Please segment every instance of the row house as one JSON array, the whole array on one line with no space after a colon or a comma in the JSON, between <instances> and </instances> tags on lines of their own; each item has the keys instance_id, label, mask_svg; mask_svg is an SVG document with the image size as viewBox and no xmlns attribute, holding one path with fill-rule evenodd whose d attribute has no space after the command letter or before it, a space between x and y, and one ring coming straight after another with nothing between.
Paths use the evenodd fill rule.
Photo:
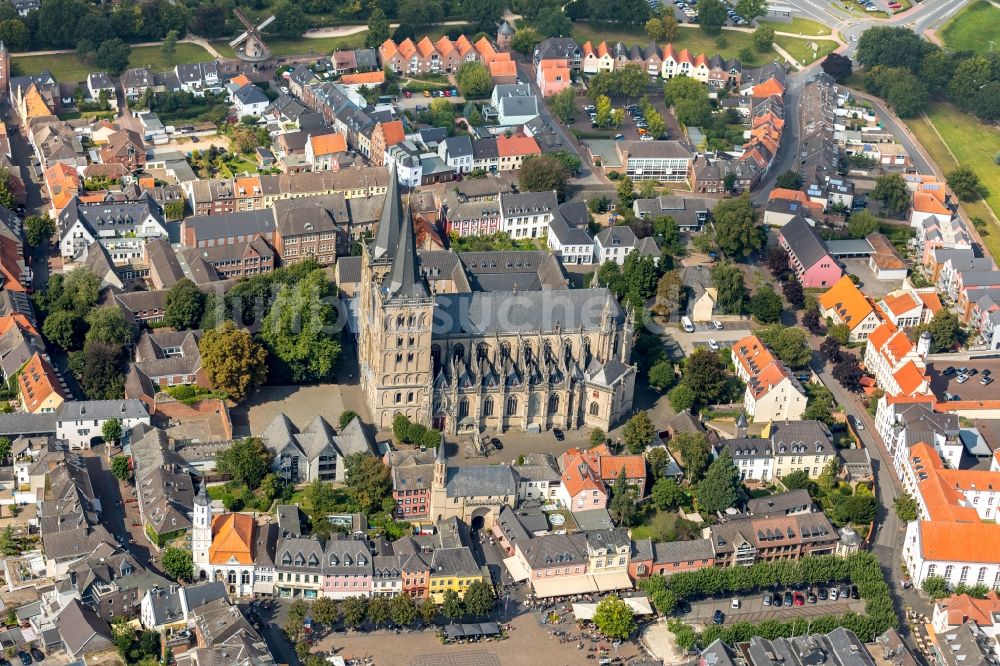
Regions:
<instances>
[{"instance_id":1,"label":"row house","mask_svg":"<svg viewBox=\"0 0 1000 666\"><path fill-rule=\"evenodd\" d=\"M219 71L219 62L214 60L208 62L188 64L179 64L175 66L174 73L178 81L181 90L192 93L195 97L202 97L207 93L217 94L224 90Z\"/></svg>"},{"instance_id":2,"label":"row house","mask_svg":"<svg viewBox=\"0 0 1000 666\"><path fill-rule=\"evenodd\" d=\"M263 198L263 207L272 207L276 201L284 199L295 199L312 196L342 194L347 200L368 200L377 199L380 203L386 194L391 177L387 169L380 167L357 167L336 172L310 172L294 174L261 175L260 181Z\"/></svg>"},{"instance_id":3,"label":"row house","mask_svg":"<svg viewBox=\"0 0 1000 666\"><path fill-rule=\"evenodd\" d=\"M850 329L849 342L863 342L883 321L877 309L846 274L838 280L829 290L820 295L818 302L821 314L832 321L836 325L845 325Z\"/></svg>"},{"instance_id":4,"label":"row house","mask_svg":"<svg viewBox=\"0 0 1000 666\"><path fill-rule=\"evenodd\" d=\"M241 245L260 237L270 244L274 245L276 228L273 210L251 210L251 211L209 215L196 215L186 218L181 225L180 241L187 248L213 248L218 246Z\"/></svg>"},{"instance_id":5,"label":"row house","mask_svg":"<svg viewBox=\"0 0 1000 666\"><path fill-rule=\"evenodd\" d=\"M515 564L531 585L535 596L540 598L621 589L631 589L633 585L629 572L631 563L632 543L625 528L616 528L611 530L585 531L568 534L550 534L514 541Z\"/></svg>"},{"instance_id":6,"label":"row house","mask_svg":"<svg viewBox=\"0 0 1000 666\"><path fill-rule=\"evenodd\" d=\"M947 466L953 469L959 469L965 447L962 440L960 424L958 415L935 411L933 396L928 394L914 397L894 396L882 401L876 414L876 427L892 457L897 476L903 483L904 491L914 496L916 492L915 482L907 471L912 448L921 443L930 445Z\"/></svg>"},{"instance_id":7,"label":"row house","mask_svg":"<svg viewBox=\"0 0 1000 666\"><path fill-rule=\"evenodd\" d=\"M123 265L143 258L145 240L159 238L168 239L162 208L147 192L140 197L136 201L116 202L82 203L77 196L70 200L57 219L60 253L63 258L72 261L82 259L91 245L97 241L107 250L116 265Z\"/></svg>"},{"instance_id":8,"label":"row house","mask_svg":"<svg viewBox=\"0 0 1000 666\"><path fill-rule=\"evenodd\" d=\"M691 190L697 193L713 196L722 196L730 192L739 193L756 188L764 171L755 162L736 159L729 153L698 153L691 162ZM732 180L732 187L727 189L726 184L728 180Z\"/></svg>"},{"instance_id":9,"label":"row house","mask_svg":"<svg viewBox=\"0 0 1000 666\"><path fill-rule=\"evenodd\" d=\"M558 495L561 502L572 511L585 511L604 508L610 495L610 487L618 478L622 470L625 469L626 481L635 489L639 500L645 495L646 471L645 459L640 455L613 455L605 444L594 448L584 451L573 448L566 451L560 459L560 468L563 472Z\"/></svg>"},{"instance_id":10,"label":"row house","mask_svg":"<svg viewBox=\"0 0 1000 666\"><path fill-rule=\"evenodd\" d=\"M926 358L930 349L931 339L929 332L923 332L916 345L911 342L905 331L888 322L882 322L868 337L863 360L866 371L874 376L878 387L888 394L896 396L910 396L926 394L930 392L929 380L925 371Z\"/></svg>"},{"instance_id":11,"label":"row house","mask_svg":"<svg viewBox=\"0 0 1000 666\"><path fill-rule=\"evenodd\" d=\"M457 39L453 41L446 36L433 43L427 36L415 43L409 37L398 44L388 39L379 47L379 58L383 68L388 68L398 73L420 74L433 73L454 73L463 62L478 62L490 69L492 74L497 70L492 64L503 61L512 62L510 53L501 52L484 36L473 44L464 34Z\"/></svg>"},{"instance_id":12,"label":"row house","mask_svg":"<svg viewBox=\"0 0 1000 666\"><path fill-rule=\"evenodd\" d=\"M943 307L939 298L933 289L912 290L904 289L887 294L882 300L878 301L878 305L888 323L900 328L907 328L928 323L937 312Z\"/></svg>"},{"instance_id":13,"label":"row house","mask_svg":"<svg viewBox=\"0 0 1000 666\"><path fill-rule=\"evenodd\" d=\"M991 350L1000 349L1000 289L993 289L978 297L970 306L968 325L979 334L979 343Z\"/></svg>"},{"instance_id":14,"label":"row house","mask_svg":"<svg viewBox=\"0 0 1000 666\"><path fill-rule=\"evenodd\" d=\"M734 343L731 353L737 376L747 384L744 400L744 408L754 422L763 422L775 420L797 420L801 418L807 404L807 395L800 383L786 366L769 350L762 340L755 335L750 335Z\"/></svg>"},{"instance_id":15,"label":"row house","mask_svg":"<svg viewBox=\"0 0 1000 666\"><path fill-rule=\"evenodd\" d=\"M715 552L710 539L696 539L687 541L655 542L650 539L633 541L629 567L629 574L633 581L639 581L654 575L670 576L675 573L695 571L702 568L715 566Z\"/></svg>"},{"instance_id":16,"label":"row house","mask_svg":"<svg viewBox=\"0 0 1000 666\"><path fill-rule=\"evenodd\" d=\"M230 243L196 247L185 250L184 255L192 274L192 279L198 284L209 283L221 280L234 280L255 275L270 273L277 267L278 254L261 233L237 236L244 239Z\"/></svg>"},{"instance_id":17,"label":"row house","mask_svg":"<svg viewBox=\"0 0 1000 666\"><path fill-rule=\"evenodd\" d=\"M392 451L385 454L383 460L390 469L393 486L393 498L395 502L394 517L399 520L414 521L428 519L430 508L430 491L434 470L435 450L423 451Z\"/></svg>"},{"instance_id":18,"label":"row house","mask_svg":"<svg viewBox=\"0 0 1000 666\"><path fill-rule=\"evenodd\" d=\"M750 566L757 562L786 560L795 561L807 556L831 555L835 553L840 536L823 512L761 518L754 517L732 520L712 526L708 529L715 556L714 562L716 566Z\"/></svg>"},{"instance_id":19,"label":"row house","mask_svg":"<svg viewBox=\"0 0 1000 666\"><path fill-rule=\"evenodd\" d=\"M804 472L812 479L818 478L831 461L838 457L829 428L821 422L813 420L786 420L769 422L758 437L746 437L747 424L745 415L741 414L737 421L737 438L720 442L718 447L728 449L740 474L741 479L769 482L798 471Z\"/></svg>"},{"instance_id":20,"label":"row house","mask_svg":"<svg viewBox=\"0 0 1000 666\"><path fill-rule=\"evenodd\" d=\"M193 215L216 215L262 209L264 203L260 176L250 176L225 179L198 179L182 183L182 187Z\"/></svg>"}]
</instances>

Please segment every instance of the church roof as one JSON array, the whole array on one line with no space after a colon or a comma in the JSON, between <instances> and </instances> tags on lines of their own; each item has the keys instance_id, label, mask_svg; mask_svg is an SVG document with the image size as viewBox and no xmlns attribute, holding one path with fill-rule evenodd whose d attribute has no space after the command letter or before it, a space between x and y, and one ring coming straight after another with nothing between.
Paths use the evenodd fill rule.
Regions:
<instances>
[{"instance_id":1,"label":"church roof","mask_svg":"<svg viewBox=\"0 0 1000 666\"><path fill-rule=\"evenodd\" d=\"M252 565L254 562L252 550L254 542L255 521L252 515L239 513L230 513L218 516L213 521L213 537L209 552L209 561L213 564L225 564L234 560L243 565Z\"/></svg>"}]
</instances>

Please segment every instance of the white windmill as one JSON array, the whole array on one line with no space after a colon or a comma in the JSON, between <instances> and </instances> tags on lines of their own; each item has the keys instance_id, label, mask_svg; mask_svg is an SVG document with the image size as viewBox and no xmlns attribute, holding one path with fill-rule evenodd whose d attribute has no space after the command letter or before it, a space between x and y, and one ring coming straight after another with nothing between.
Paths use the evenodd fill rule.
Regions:
<instances>
[{"instance_id":1,"label":"white windmill","mask_svg":"<svg viewBox=\"0 0 1000 666\"><path fill-rule=\"evenodd\" d=\"M276 19L273 14L261 23L255 26L243 12L240 8L235 8L234 13L246 29L242 34L229 43L234 49L237 57L244 61L256 63L268 60L271 56L271 51L262 38L261 31Z\"/></svg>"}]
</instances>

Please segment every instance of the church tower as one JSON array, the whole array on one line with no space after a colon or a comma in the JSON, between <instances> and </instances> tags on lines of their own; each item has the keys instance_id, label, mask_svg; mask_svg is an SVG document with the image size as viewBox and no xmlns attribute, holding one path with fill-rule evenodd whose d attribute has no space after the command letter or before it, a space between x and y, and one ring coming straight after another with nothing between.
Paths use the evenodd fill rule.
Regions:
<instances>
[{"instance_id":1,"label":"church tower","mask_svg":"<svg viewBox=\"0 0 1000 666\"><path fill-rule=\"evenodd\" d=\"M430 510L429 514L432 520L436 521L447 517L448 508L446 487L447 479L447 458L445 450L446 445L443 436L436 453L431 489Z\"/></svg>"},{"instance_id":2,"label":"church tower","mask_svg":"<svg viewBox=\"0 0 1000 666\"><path fill-rule=\"evenodd\" d=\"M430 425L433 361L431 357L431 344L434 303L430 288L419 270L415 239L409 206L403 206L394 166L389 169L390 184L374 242L362 249L362 287L360 295L358 346L361 382L377 427L390 428L395 414L401 414L415 422Z\"/></svg>"},{"instance_id":3,"label":"church tower","mask_svg":"<svg viewBox=\"0 0 1000 666\"><path fill-rule=\"evenodd\" d=\"M209 564L209 551L212 540L212 511L211 500L207 494L207 484L203 479L199 491L194 500L192 523L192 548L194 568L196 577L202 571L208 573L207 569Z\"/></svg>"},{"instance_id":4,"label":"church tower","mask_svg":"<svg viewBox=\"0 0 1000 666\"><path fill-rule=\"evenodd\" d=\"M0 40L0 96L8 93L11 64L11 59L10 54L4 43Z\"/></svg>"}]
</instances>

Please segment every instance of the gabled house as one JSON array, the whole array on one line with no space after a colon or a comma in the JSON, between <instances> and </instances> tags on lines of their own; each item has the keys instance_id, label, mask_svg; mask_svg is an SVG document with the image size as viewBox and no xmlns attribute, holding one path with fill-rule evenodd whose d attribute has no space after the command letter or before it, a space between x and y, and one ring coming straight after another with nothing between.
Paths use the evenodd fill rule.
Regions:
<instances>
[{"instance_id":1,"label":"gabled house","mask_svg":"<svg viewBox=\"0 0 1000 666\"><path fill-rule=\"evenodd\" d=\"M18 391L22 409L29 414L41 413L54 413L69 396L60 379L49 361L37 351L18 374Z\"/></svg>"},{"instance_id":2,"label":"gabled house","mask_svg":"<svg viewBox=\"0 0 1000 666\"><path fill-rule=\"evenodd\" d=\"M295 483L303 482L307 483L317 480L343 482L346 477L346 457L354 453L375 454L375 447L362 426L360 419L354 418L338 435L323 417L317 416L301 431L283 414L279 414L263 432L262 437L265 444L274 454L273 468L277 473Z\"/></svg>"},{"instance_id":3,"label":"gabled house","mask_svg":"<svg viewBox=\"0 0 1000 666\"><path fill-rule=\"evenodd\" d=\"M108 250L116 264L126 264L133 260L142 258L144 244L147 239L168 238L162 208L147 192L139 200L123 202L82 203L77 195L73 197L59 215L57 222L60 236L59 246L62 257L68 260L76 260L82 257L87 247L95 241L99 242Z\"/></svg>"},{"instance_id":4,"label":"gabled house","mask_svg":"<svg viewBox=\"0 0 1000 666\"><path fill-rule=\"evenodd\" d=\"M836 324L846 325L850 330L849 341L854 342L865 341L881 322L881 317L873 305L847 275L841 278L827 291L820 295L818 302L822 316L830 318Z\"/></svg>"},{"instance_id":5,"label":"gabled house","mask_svg":"<svg viewBox=\"0 0 1000 666\"><path fill-rule=\"evenodd\" d=\"M744 401L744 408L756 423L777 420L800 420L806 407L808 397L803 387L791 372L767 347L756 335L750 335L734 343L731 354L737 376L747 384Z\"/></svg>"},{"instance_id":6,"label":"gabled house","mask_svg":"<svg viewBox=\"0 0 1000 666\"><path fill-rule=\"evenodd\" d=\"M801 215L797 215L779 230L779 242L788 254L789 263L804 288L828 287L834 284L844 273L836 259L828 252L818 233Z\"/></svg>"}]
</instances>

